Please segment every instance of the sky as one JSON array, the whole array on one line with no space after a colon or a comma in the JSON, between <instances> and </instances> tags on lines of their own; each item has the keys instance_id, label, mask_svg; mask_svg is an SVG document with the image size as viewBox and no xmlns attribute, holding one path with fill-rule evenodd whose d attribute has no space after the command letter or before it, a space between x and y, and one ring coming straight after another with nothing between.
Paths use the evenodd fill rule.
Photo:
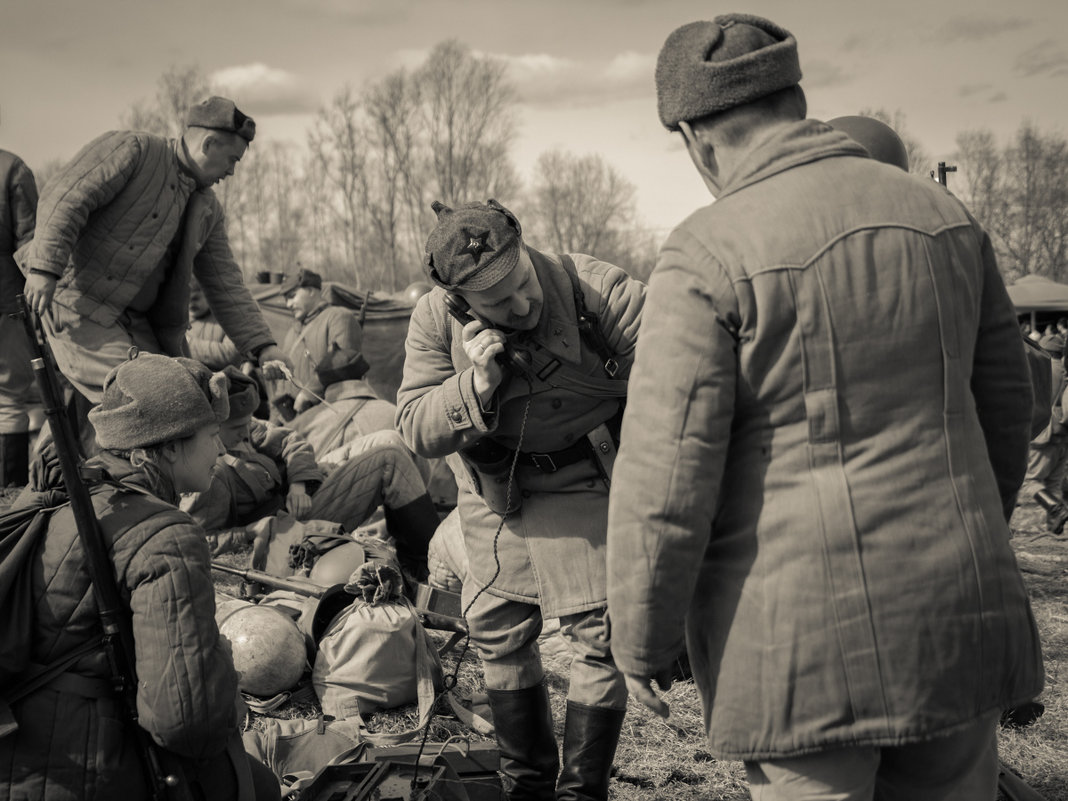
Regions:
<instances>
[{"instance_id":1,"label":"sky","mask_svg":"<svg viewBox=\"0 0 1068 801\"><path fill-rule=\"evenodd\" d=\"M1026 0L980 4L958 0L767 0L730 4L671 0L100 0L5 0L0 19L0 147L19 154L32 168L70 157L95 135L121 126L121 118L135 102L153 97L160 74L192 65L220 84L257 123L257 137L302 143L316 111L347 85L357 89L401 67L417 66L436 43L452 38L503 61L518 92L518 139L512 154L521 175L527 179L539 154L554 148L601 156L635 186L640 220L662 236L697 207L712 201L677 137L658 124L653 74L657 53L669 33L682 24L738 10L767 17L796 35L810 117L828 119L875 107L904 114L906 132L921 142L934 161L952 161L957 133L986 127L1006 142L1026 119L1047 133L1068 133L1068 5L1064 0Z\"/></svg>"}]
</instances>

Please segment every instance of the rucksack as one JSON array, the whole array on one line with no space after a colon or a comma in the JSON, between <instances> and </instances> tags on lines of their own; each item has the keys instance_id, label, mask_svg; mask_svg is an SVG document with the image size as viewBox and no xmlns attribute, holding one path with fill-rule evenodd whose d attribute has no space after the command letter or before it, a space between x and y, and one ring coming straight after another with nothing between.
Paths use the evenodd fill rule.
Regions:
<instances>
[{"instance_id":1,"label":"rucksack","mask_svg":"<svg viewBox=\"0 0 1068 801\"><path fill-rule=\"evenodd\" d=\"M33 496L33 503L23 505L0 514L0 609L4 610L5 625L0 632L0 684L6 691L11 688L13 680L25 671L30 662L34 618L33 612L32 582L29 566L46 532L52 512L66 500L60 494L41 493ZM49 505L51 500L59 504Z\"/></svg>"}]
</instances>

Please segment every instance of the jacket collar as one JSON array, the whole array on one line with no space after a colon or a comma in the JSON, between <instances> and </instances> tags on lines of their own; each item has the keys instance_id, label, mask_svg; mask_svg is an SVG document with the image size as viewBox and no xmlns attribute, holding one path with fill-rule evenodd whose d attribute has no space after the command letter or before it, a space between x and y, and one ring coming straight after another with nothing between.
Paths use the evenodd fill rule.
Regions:
<instances>
[{"instance_id":1,"label":"jacket collar","mask_svg":"<svg viewBox=\"0 0 1068 801\"><path fill-rule=\"evenodd\" d=\"M581 341L572 285L559 256L546 254L526 246L543 292L544 302L538 324L531 332L521 332L516 338L518 343L533 340L563 361L578 364L581 359Z\"/></svg>"},{"instance_id":2,"label":"jacket collar","mask_svg":"<svg viewBox=\"0 0 1068 801\"><path fill-rule=\"evenodd\" d=\"M333 402L354 399L378 399L377 395L367 381L362 379L350 379L331 384L324 389L324 398L328 401Z\"/></svg>"},{"instance_id":3,"label":"jacket collar","mask_svg":"<svg viewBox=\"0 0 1068 801\"><path fill-rule=\"evenodd\" d=\"M326 308L330 305L327 301L323 300L315 307L300 321L298 321L298 327L306 326Z\"/></svg>"},{"instance_id":4,"label":"jacket collar","mask_svg":"<svg viewBox=\"0 0 1068 801\"><path fill-rule=\"evenodd\" d=\"M818 120L802 120L780 130L751 149L726 178L718 199L779 173L800 165L829 157L850 156L871 157L866 150L843 133Z\"/></svg>"},{"instance_id":5,"label":"jacket collar","mask_svg":"<svg viewBox=\"0 0 1068 801\"><path fill-rule=\"evenodd\" d=\"M179 138L170 140L171 148L174 153L176 162L179 169L179 177L191 183L195 190L202 190L206 188L200 187L197 178L197 174L193 166L183 138Z\"/></svg>"}]
</instances>

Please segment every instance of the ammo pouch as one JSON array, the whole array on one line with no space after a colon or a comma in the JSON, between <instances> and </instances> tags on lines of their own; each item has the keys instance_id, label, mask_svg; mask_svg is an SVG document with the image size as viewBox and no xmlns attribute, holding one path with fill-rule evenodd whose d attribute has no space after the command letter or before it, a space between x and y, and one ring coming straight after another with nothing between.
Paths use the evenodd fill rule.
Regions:
<instances>
[{"instance_id":1,"label":"ammo pouch","mask_svg":"<svg viewBox=\"0 0 1068 801\"><path fill-rule=\"evenodd\" d=\"M515 452L488 437L483 437L472 445L459 451L459 455L467 467L474 484L474 491L481 496L492 511L501 515L517 512L521 506L521 495L512 468L515 457Z\"/></svg>"}]
</instances>

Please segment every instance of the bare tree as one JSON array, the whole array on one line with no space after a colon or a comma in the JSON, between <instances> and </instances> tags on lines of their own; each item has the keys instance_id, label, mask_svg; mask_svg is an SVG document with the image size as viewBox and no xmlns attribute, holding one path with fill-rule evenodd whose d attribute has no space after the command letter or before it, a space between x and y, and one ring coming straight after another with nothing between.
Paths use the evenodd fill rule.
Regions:
<instances>
[{"instance_id":1,"label":"bare tree","mask_svg":"<svg viewBox=\"0 0 1068 801\"><path fill-rule=\"evenodd\" d=\"M965 198L976 217L999 243L1002 251L999 265L1009 283L1022 275L1037 273L1059 280L1068 278L1068 141L1060 134L1042 134L1033 124L1024 122L1010 143L1000 148L989 131L973 131L960 134L957 139L958 151L956 156L965 180Z\"/></svg>"},{"instance_id":2,"label":"bare tree","mask_svg":"<svg viewBox=\"0 0 1068 801\"><path fill-rule=\"evenodd\" d=\"M910 134L907 129L905 114L899 109L891 113L884 109L865 109L860 112L861 116L871 117L880 121L892 128L901 139L905 146L908 158L909 172L915 174L927 175L932 168L932 159L920 141Z\"/></svg>"},{"instance_id":3,"label":"bare tree","mask_svg":"<svg viewBox=\"0 0 1068 801\"><path fill-rule=\"evenodd\" d=\"M560 252L584 252L596 254L611 232L631 225L635 214L635 187L599 155L581 156L554 149L540 155L535 166L532 191L537 229L548 239L546 244Z\"/></svg>"},{"instance_id":4,"label":"bare tree","mask_svg":"<svg viewBox=\"0 0 1068 801\"><path fill-rule=\"evenodd\" d=\"M138 101L122 116L122 124L128 129L145 131L168 137L181 136L187 111L192 105L212 94L213 88L196 65L181 67L173 66L158 78L155 96L151 99Z\"/></svg>"},{"instance_id":5,"label":"bare tree","mask_svg":"<svg viewBox=\"0 0 1068 801\"><path fill-rule=\"evenodd\" d=\"M340 271L335 266L333 277L362 286L369 271L368 264L373 255L366 252L361 246L366 220L363 175L367 159L366 138L359 115L360 104L351 87L346 86L335 95L329 107L320 109L312 129L308 132L308 146L316 166L314 174L316 179L324 181L329 187L326 206L333 220L333 234L338 236L341 244Z\"/></svg>"},{"instance_id":6,"label":"bare tree","mask_svg":"<svg viewBox=\"0 0 1068 801\"><path fill-rule=\"evenodd\" d=\"M517 190L517 176L507 155L516 134L513 117L514 89L506 79L504 65L491 58L474 56L468 48L454 39L436 46L415 76L421 96L421 114L426 137L426 151L430 158L432 186L438 199L450 204L495 195L508 197Z\"/></svg>"},{"instance_id":7,"label":"bare tree","mask_svg":"<svg viewBox=\"0 0 1068 801\"><path fill-rule=\"evenodd\" d=\"M525 240L560 253L586 253L617 265L639 278L647 278L655 262L656 243L652 234L637 222L635 187L599 155L582 156L559 150L551 150L540 155L535 166L529 205L522 209Z\"/></svg>"},{"instance_id":8,"label":"bare tree","mask_svg":"<svg viewBox=\"0 0 1068 801\"><path fill-rule=\"evenodd\" d=\"M381 255L379 285L394 291L409 282L407 265L411 264L419 246L418 227L412 222L419 219L420 210L417 204L422 193L414 190L422 185L418 173L417 135L418 91L406 72L401 70L388 76L366 91L367 141L371 156L364 177L364 189L367 199L372 234L375 240L374 250Z\"/></svg>"}]
</instances>

